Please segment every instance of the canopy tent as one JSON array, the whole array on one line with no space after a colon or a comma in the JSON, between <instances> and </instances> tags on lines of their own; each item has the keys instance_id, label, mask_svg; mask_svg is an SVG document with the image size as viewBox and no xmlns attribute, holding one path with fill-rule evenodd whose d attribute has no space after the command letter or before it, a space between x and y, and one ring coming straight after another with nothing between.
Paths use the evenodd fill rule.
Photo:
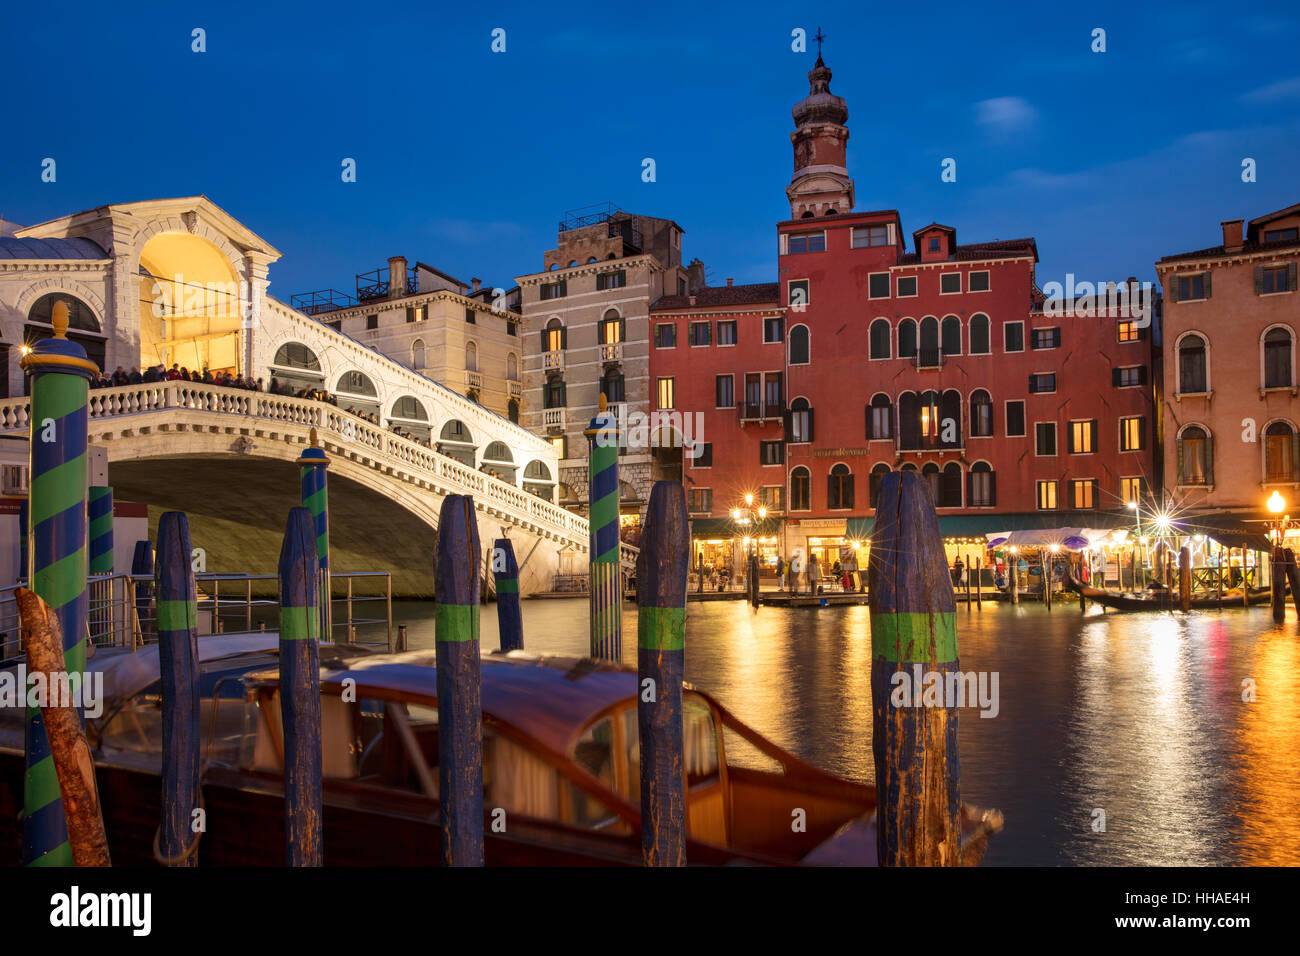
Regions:
<instances>
[{"instance_id":1,"label":"canopy tent","mask_svg":"<svg viewBox=\"0 0 1300 956\"><path fill-rule=\"evenodd\" d=\"M986 538L989 548L1006 547L1050 547L1055 545L1064 550L1073 551L1123 545L1129 533L1126 529L1066 528L1043 528L987 533Z\"/></svg>"}]
</instances>

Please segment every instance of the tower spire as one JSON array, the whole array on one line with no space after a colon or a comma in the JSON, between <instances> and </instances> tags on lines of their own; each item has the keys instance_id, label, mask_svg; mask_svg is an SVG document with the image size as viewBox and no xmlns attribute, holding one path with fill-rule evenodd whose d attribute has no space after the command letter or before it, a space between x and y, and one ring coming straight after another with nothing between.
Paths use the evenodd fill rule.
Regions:
<instances>
[{"instance_id":1,"label":"tower spire","mask_svg":"<svg viewBox=\"0 0 1300 956\"><path fill-rule=\"evenodd\" d=\"M791 136L794 153L794 173L786 192L791 205L791 218L805 218L850 212L854 204L854 187L846 167L846 149L849 132L847 128L848 111L846 101L830 92L832 73L822 60L821 49L826 37L819 26L815 38L818 44L818 56L813 69L808 74L809 94L793 107L792 114L796 127Z\"/></svg>"}]
</instances>

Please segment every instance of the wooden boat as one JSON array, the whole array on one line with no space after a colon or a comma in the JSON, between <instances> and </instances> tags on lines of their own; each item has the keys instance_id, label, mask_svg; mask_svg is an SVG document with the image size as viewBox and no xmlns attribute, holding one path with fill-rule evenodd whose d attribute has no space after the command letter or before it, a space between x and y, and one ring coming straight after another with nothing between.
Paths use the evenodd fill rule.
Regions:
<instances>
[{"instance_id":1,"label":"wooden boat","mask_svg":"<svg viewBox=\"0 0 1300 956\"><path fill-rule=\"evenodd\" d=\"M636 670L591 660L513 654L483 656L482 679L486 862L490 865L641 865ZM434 650L378 655L347 645L321 645L324 858L327 865L437 865L440 858L437 697ZM741 722L707 693L684 684L684 755L687 778L688 861L697 864L875 865L874 787L838 778L789 754ZM225 635L200 638L203 769L201 792L208 826L196 848L200 865L283 865L285 855L280 706L274 635ZM161 720L156 648L97 654L91 664L105 671L107 705L101 718L87 722L114 863L151 865L159 817ZM0 711L0 855L12 863L19 859L23 772L22 710ZM963 807L963 862L973 866L1001 824L1001 814ZM797 808L807 816L803 832L791 825Z\"/></svg>"},{"instance_id":2,"label":"wooden boat","mask_svg":"<svg viewBox=\"0 0 1300 956\"><path fill-rule=\"evenodd\" d=\"M1070 590L1107 607L1128 611L1172 610L1180 608L1178 592L1162 590L1145 595L1123 594L1086 585L1079 581L1071 574L1066 578ZM1216 596L1194 595L1190 603L1191 609L1209 609L1242 607L1241 589L1224 592L1221 598ZM1270 598L1271 588L1249 589L1249 603L1254 604L1267 604Z\"/></svg>"}]
</instances>

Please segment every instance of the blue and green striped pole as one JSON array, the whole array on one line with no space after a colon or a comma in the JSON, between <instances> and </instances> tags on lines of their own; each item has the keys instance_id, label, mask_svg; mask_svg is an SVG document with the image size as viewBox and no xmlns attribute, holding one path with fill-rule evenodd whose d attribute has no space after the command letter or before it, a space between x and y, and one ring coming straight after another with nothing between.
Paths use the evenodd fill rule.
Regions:
<instances>
[{"instance_id":1,"label":"blue and green striped pole","mask_svg":"<svg viewBox=\"0 0 1300 956\"><path fill-rule=\"evenodd\" d=\"M134 601L142 639L150 632L151 609L155 558L153 544L147 540L141 540L136 543L133 554L131 573L136 582Z\"/></svg>"},{"instance_id":2,"label":"blue and green striped pole","mask_svg":"<svg viewBox=\"0 0 1300 956\"><path fill-rule=\"evenodd\" d=\"M448 495L442 503L439 520L436 577L436 677L439 723L439 799L443 866L482 866L484 862L481 684L479 626L479 597L481 578L481 554L472 496Z\"/></svg>"},{"instance_id":3,"label":"blue and green striped pole","mask_svg":"<svg viewBox=\"0 0 1300 956\"><path fill-rule=\"evenodd\" d=\"M197 647L197 595L191 560L191 543L186 514L179 512L164 512L160 517L157 535L156 594L162 709L162 815L158 849L167 866L196 867L197 855L190 851L197 837L191 829L192 813L198 807L200 750L199 733L199 677Z\"/></svg>"},{"instance_id":4,"label":"blue and green striped pole","mask_svg":"<svg viewBox=\"0 0 1300 956\"><path fill-rule=\"evenodd\" d=\"M81 346L67 339L68 308L61 300L53 308L54 337L39 342L19 364L31 376L30 495L31 588L54 611L63 634L65 667L76 686L85 670L88 614L86 497L88 482L88 380L99 373ZM39 708L28 708L26 716L26 758L22 860L25 865L73 865L60 788Z\"/></svg>"},{"instance_id":5,"label":"blue and green striped pole","mask_svg":"<svg viewBox=\"0 0 1300 956\"><path fill-rule=\"evenodd\" d=\"M321 712L319 678L319 610L316 588L320 574L313 512L302 506L290 510L279 560L279 576L281 613L279 639L280 699L283 739L287 866L320 867L323 861Z\"/></svg>"},{"instance_id":6,"label":"blue and green striped pole","mask_svg":"<svg viewBox=\"0 0 1300 956\"><path fill-rule=\"evenodd\" d=\"M619 539L618 429L615 417L607 411L606 398L602 392L599 401L599 410L584 433L589 444L589 563L590 653L591 658L618 661L621 656L622 590Z\"/></svg>"},{"instance_id":7,"label":"blue and green striped pole","mask_svg":"<svg viewBox=\"0 0 1300 956\"><path fill-rule=\"evenodd\" d=\"M500 650L506 651L523 649L523 635L517 563L512 544L508 538L495 539L492 564L496 590Z\"/></svg>"},{"instance_id":8,"label":"blue and green striped pole","mask_svg":"<svg viewBox=\"0 0 1300 956\"><path fill-rule=\"evenodd\" d=\"M960 675L955 620L956 604L934 507L927 484L913 471L892 472L883 477L871 540L869 578L872 671L873 749L877 803L877 851L880 866L961 866L958 729L958 710L946 692L949 674Z\"/></svg>"},{"instance_id":9,"label":"blue and green striped pole","mask_svg":"<svg viewBox=\"0 0 1300 956\"><path fill-rule=\"evenodd\" d=\"M314 532L314 550L318 558L318 585L316 590L319 606L320 640L332 641L331 589L330 576L327 471L330 462L323 449L318 444L316 428L310 430L310 445L296 462L300 467L301 505L309 510L312 520Z\"/></svg>"},{"instance_id":10,"label":"blue and green striped pole","mask_svg":"<svg viewBox=\"0 0 1300 956\"><path fill-rule=\"evenodd\" d=\"M639 733L641 830L644 862L649 866L682 866L686 864L685 785L683 747L683 682L686 596L689 555L689 527L683 486L677 482L659 481L653 486L637 565L638 617L638 729Z\"/></svg>"},{"instance_id":11,"label":"blue and green striped pole","mask_svg":"<svg viewBox=\"0 0 1300 956\"><path fill-rule=\"evenodd\" d=\"M88 571L91 576L102 575L112 575L114 571L113 508L113 489L108 486L93 486L89 488L87 505L89 537ZM111 597L112 581L101 581L96 584L91 598L94 605L93 615L96 634L111 639L113 604Z\"/></svg>"},{"instance_id":12,"label":"blue and green striped pole","mask_svg":"<svg viewBox=\"0 0 1300 956\"><path fill-rule=\"evenodd\" d=\"M29 564L30 560L29 539L29 528L30 522L29 499L23 498L19 505L19 551L16 575L17 580L26 583L30 578Z\"/></svg>"}]
</instances>

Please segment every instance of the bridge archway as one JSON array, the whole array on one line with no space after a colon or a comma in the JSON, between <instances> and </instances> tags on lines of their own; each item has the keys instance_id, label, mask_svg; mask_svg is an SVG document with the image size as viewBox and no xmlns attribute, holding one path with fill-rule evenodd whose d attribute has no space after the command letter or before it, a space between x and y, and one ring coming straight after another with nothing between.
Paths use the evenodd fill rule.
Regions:
<instances>
[{"instance_id":1,"label":"bridge archway","mask_svg":"<svg viewBox=\"0 0 1300 956\"><path fill-rule=\"evenodd\" d=\"M457 419L453 419L444 424L441 430L439 440L439 449L441 453L456 459L471 468L475 467L476 449L471 431L465 423Z\"/></svg>"},{"instance_id":2,"label":"bridge archway","mask_svg":"<svg viewBox=\"0 0 1300 956\"><path fill-rule=\"evenodd\" d=\"M244 292L236 266L216 244L204 237L187 233L159 232L148 239L140 250L138 286L141 369L160 364L169 367L174 364L193 370L244 374L242 320Z\"/></svg>"},{"instance_id":3,"label":"bridge archway","mask_svg":"<svg viewBox=\"0 0 1300 956\"><path fill-rule=\"evenodd\" d=\"M102 370L105 362L106 340L99 320L90 306L77 296L64 292L53 292L42 295L33 302L27 313L22 343L28 347L53 336L52 315L54 305L61 301L68 306L69 323L67 337L85 348L88 358ZM111 375L113 370L108 368L104 373Z\"/></svg>"}]
</instances>

